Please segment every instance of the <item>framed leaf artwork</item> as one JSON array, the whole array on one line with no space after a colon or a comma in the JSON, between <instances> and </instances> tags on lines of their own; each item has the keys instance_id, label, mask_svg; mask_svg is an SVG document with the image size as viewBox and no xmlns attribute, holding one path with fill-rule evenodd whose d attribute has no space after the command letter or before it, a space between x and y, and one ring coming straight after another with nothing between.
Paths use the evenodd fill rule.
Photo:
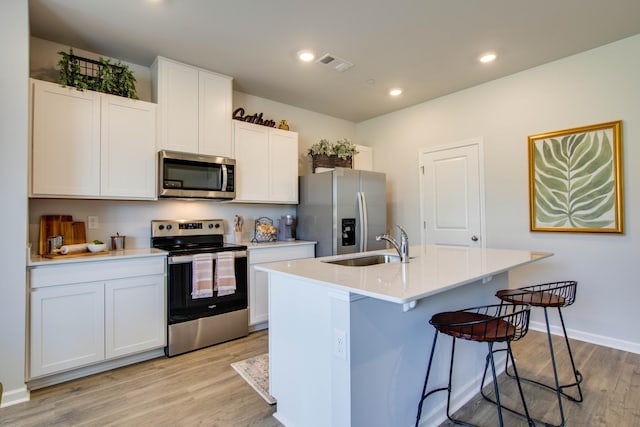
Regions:
<instances>
[{"instance_id":1,"label":"framed leaf artwork","mask_svg":"<svg viewBox=\"0 0 640 427\"><path fill-rule=\"evenodd\" d=\"M529 150L530 224L530 231L578 232L591 233L623 233L623 191L621 121L606 123L535 135L528 137Z\"/></svg>"}]
</instances>

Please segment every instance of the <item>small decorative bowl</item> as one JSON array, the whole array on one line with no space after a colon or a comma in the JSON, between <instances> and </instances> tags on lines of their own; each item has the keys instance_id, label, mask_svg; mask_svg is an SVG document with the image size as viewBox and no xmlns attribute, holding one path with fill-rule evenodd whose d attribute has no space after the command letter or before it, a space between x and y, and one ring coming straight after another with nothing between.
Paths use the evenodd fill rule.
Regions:
<instances>
[{"instance_id":1,"label":"small decorative bowl","mask_svg":"<svg viewBox=\"0 0 640 427\"><path fill-rule=\"evenodd\" d=\"M108 246L104 243L98 244L88 243L87 246L88 251L93 252L101 252L106 250L106 246Z\"/></svg>"}]
</instances>

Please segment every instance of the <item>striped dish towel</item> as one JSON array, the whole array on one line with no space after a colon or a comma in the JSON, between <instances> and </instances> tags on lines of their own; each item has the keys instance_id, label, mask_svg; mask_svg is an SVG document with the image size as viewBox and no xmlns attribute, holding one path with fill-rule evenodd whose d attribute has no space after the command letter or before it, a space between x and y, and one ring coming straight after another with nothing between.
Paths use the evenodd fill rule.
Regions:
<instances>
[{"instance_id":1,"label":"striped dish towel","mask_svg":"<svg viewBox=\"0 0 640 427\"><path fill-rule=\"evenodd\" d=\"M212 254L208 253L209 254L194 254L192 257L192 291L191 295L193 299L213 297L213 271Z\"/></svg>"},{"instance_id":2,"label":"striped dish towel","mask_svg":"<svg viewBox=\"0 0 640 427\"><path fill-rule=\"evenodd\" d=\"M214 276L214 290L217 290L217 295L222 296L234 294L236 290L236 283L234 263L234 255L232 251L222 252L217 254L216 266Z\"/></svg>"}]
</instances>

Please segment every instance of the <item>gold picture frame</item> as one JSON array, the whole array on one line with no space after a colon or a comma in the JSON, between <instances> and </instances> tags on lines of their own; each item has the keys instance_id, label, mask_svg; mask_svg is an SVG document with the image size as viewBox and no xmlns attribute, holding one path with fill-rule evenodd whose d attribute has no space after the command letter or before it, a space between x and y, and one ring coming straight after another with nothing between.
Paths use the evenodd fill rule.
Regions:
<instances>
[{"instance_id":1,"label":"gold picture frame","mask_svg":"<svg viewBox=\"0 0 640 427\"><path fill-rule=\"evenodd\" d=\"M597 233L623 233L623 189L621 120L594 125L528 136L529 166L529 181L530 231Z\"/></svg>"}]
</instances>

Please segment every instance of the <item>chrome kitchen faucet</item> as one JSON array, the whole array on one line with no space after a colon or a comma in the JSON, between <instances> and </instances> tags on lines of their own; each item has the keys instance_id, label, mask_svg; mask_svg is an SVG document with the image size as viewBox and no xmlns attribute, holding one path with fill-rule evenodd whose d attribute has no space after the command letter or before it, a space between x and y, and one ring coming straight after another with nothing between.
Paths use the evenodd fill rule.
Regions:
<instances>
[{"instance_id":1,"label":"chrome kitchen faucet","mask_svg":"<svg viewBox=\"0 0 640 427\"><path fill-rule=\"evenodd\" d=\"M399 228L401 235L401 240L399 244L396 239L390 235L384 234L376 236L376 241L384 240L388 241L395 249L398 253L400 257L401 263L409 263L409 246L407 233L405 231L400 225L395 225Z\"/></svg>"}]
</instances>

